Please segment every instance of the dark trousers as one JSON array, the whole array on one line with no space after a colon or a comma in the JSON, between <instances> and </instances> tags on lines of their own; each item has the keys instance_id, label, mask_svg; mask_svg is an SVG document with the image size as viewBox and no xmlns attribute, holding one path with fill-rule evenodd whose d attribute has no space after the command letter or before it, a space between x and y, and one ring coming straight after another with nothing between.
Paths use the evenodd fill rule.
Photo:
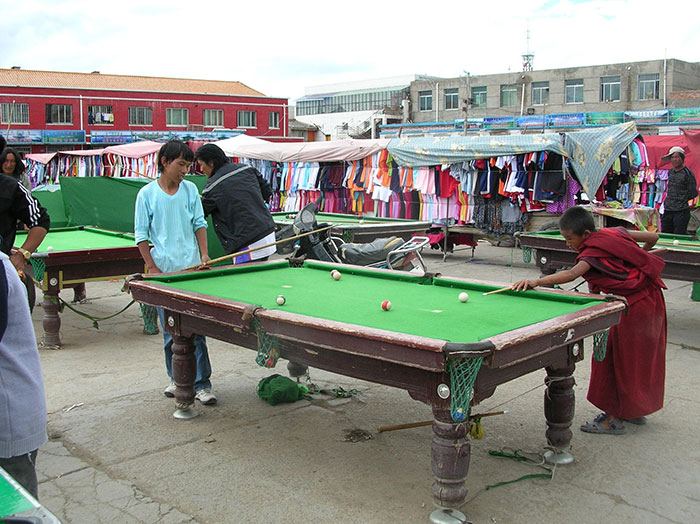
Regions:
<instances>
[{"instance_id":1,"label":"dark trousers","mask_svg":"<svg viewBox=\"0 0 700 524\"><path fill-rule=\"evenodd\" d=\"M672 211L666 210L662 216L661 223L661 228L663 233L680 234L687 235L687 229L690 218L690 209L687 209L679 211Z\"/></svg>"},{"instance_id":2,"label":"dark trousers","mask_svg":"<svg viewBox=\"0 0 700 524\"><path fill-rule=\"evenodd\" d=\"M27 454L15 457L7 458L0 458L0 466L11 476L28 492L36 499L38 499L38 484L35 467L37 450Z\"/></svg>"}]
</instances>

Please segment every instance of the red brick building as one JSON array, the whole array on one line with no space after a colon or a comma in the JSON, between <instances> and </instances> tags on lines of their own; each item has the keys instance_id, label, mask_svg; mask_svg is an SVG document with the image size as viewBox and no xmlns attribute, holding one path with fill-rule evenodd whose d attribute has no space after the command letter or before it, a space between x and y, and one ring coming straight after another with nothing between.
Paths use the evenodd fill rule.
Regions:
<instances>
[{"instance_id":1,"label":"red brick building","mask_svg":"<svg viewBox=\"0 0 700 524\"><path fill-rule=\"evenodd\" d=\"M173 136L188 140L209 140L229 137L242 133L274 141L288 140L288 98L271 98L239 82L135 76L36 71L13 68L0 70L0 133L7 138L10 145L26 153L37 153L68 149L99 147L148 139L161 141Z\"/></svg>"}]
</instances>

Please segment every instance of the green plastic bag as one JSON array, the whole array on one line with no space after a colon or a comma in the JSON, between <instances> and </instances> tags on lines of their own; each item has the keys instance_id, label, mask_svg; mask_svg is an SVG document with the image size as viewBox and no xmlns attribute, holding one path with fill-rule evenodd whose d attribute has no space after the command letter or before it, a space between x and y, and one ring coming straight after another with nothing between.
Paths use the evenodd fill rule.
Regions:
<instances>
[{"instance_id":1,"label":"green plastic bag","mask_svg":"<svg viewBox=\"0 0 700 524\"><path fill-rule=\"evenodd\" d=\"M294 402L303 398L308 391L308 389L287 377L282 376L278 374L274 374L261 380L258 385L257 391L260 398L267 401L273 406L281 402Z\"/></svg>"}]
</instances>

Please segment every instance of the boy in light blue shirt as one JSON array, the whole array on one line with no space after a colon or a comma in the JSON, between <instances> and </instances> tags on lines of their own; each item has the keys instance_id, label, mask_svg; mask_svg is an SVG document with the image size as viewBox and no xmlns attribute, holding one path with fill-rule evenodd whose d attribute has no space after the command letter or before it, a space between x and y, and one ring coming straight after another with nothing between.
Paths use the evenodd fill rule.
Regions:
<instances>
[{"instance_id":1,"label":"boy in light blue shirt","mask_svg":"<svg viewBox=\"0 0 700 524\"><path fill-rule=\"evenodd\" d=\"M170 272L209 262L205 219L200 197L196 185L183 179L189 171L195 155L183 141L172 139L161 147L157 159L160 177L142 188L137 195L134 230L136 243L150 273ZM197 363L197 372L194 385L195 398L205 405L213 405L218 401L211 391L211 368L205 336L195 335L195 355ZM172 377L172 337L165 330L163 310L159 308L158 312L163 328L166 369L171 381L163 393L168 397L173 397L176 389Z\"/></svg>"}]
</instances>

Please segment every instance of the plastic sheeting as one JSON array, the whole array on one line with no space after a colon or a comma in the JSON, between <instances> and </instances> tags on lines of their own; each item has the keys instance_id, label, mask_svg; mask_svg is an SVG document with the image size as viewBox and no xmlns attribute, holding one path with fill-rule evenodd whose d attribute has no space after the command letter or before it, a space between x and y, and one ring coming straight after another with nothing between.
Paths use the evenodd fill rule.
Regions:
<instances>
[{"instance_id":1,"label":"plastic sheeting","mask_svg":"<svg viewBox=\"0 0 700 524\"><path fill-rule=\"evenodd\" d=\"M243 135L215 142L229 157L239 157L280 162L334 162L359 160L387 148L390 139L378 139L374 140L364 139L359 140L355 139L317 142L274 143Z\"/></svg>"},{"instance_id":2,"label":"plastic sheeting","mask_svg":"<svg viewBox=\"0 0 700 524\"><path fill-rule=\"evenodd\" d=\"M456 136L422 137L403 137L391 139L388 148L392 158L401 165L412 167L419 167L454 164L472 160L494 157L516 155L544 151L552 151L566 157L566 153L561 135L557 133L548 133L533 135Z\"/></svg>"},{"instance_id":3,"label":"plastic sheeting","mask_svg":"<svg viewBox=\"0 0 700 524\"><path fill-rule=\"evenodd\" d=\"M570 162L575 171L577 177L587 195L592 199L613 163L634 139L638 134L635 122L628 122L621 124L600 129L588 130L565 133L565 145Z\"/></svg>"},{"instance_id":4,"label":"plastic sheeting","mask_svg":"<svg viewBox=\"0 0 700 524\"><path fill-rule=\"evenodd\" d=\"M700 184L700 130L687 130L681 129L683 135L642 136L647 149L650 167L657 169L672 169L671 162L664 162L660 159L667 154L669 149L674 146L681 146L685 151L685 160L684 164L692 171L697 180Z\"/></svg>"}]
</instances>

